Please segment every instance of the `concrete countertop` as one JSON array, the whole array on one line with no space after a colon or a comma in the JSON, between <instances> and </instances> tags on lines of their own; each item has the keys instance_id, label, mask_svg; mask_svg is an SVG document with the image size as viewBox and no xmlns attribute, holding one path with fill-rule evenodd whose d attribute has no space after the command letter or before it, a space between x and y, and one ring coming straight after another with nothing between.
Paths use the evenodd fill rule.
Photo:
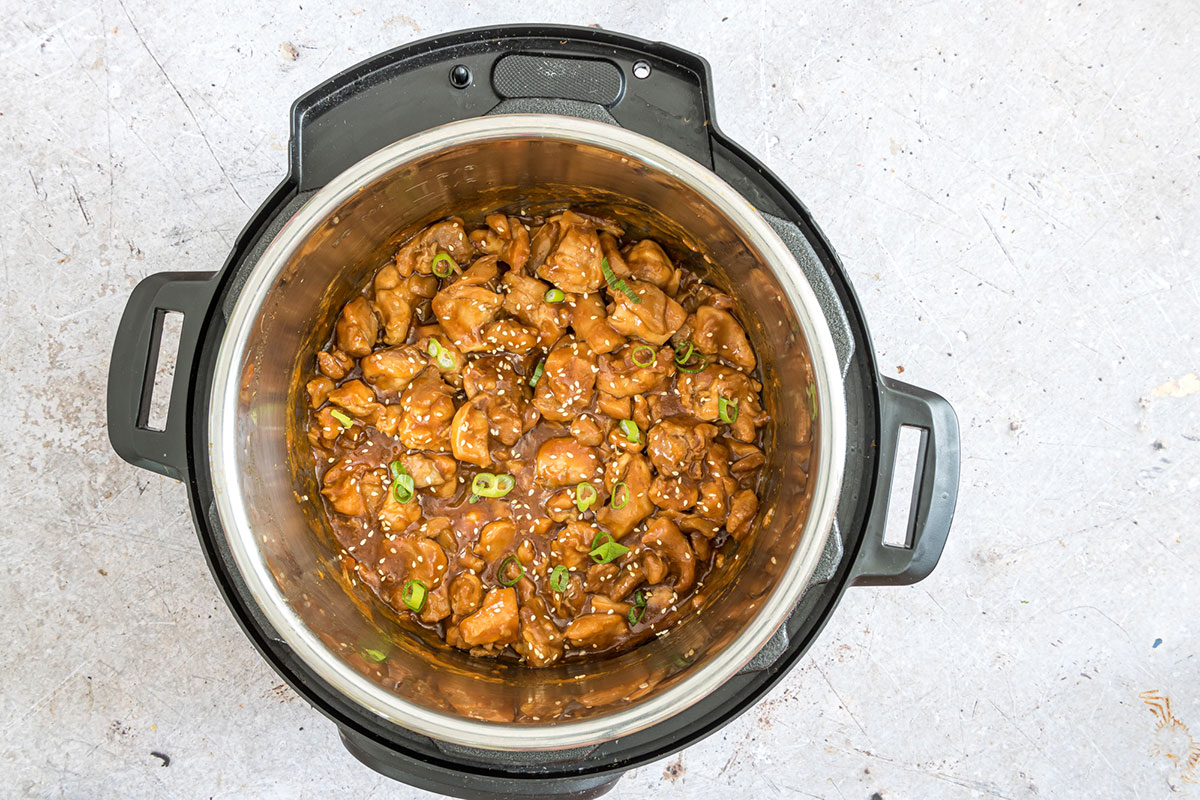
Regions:
<instances>
[{"instance_id":1,"label":"concrete countertop","mask_svg":"<svg viewBox=\"0 0 1200 800\"><path fill-rule=\"evenodd\" d=\"M0 166L5 212L0 220L0 346L4 579L0 586L0 772L5 796L49 798L428 797L363 769L342 750L332 725L296 697L258 657L219 598L196 542L181 485L121 463L106 444L104 392L114 328L134 283L154 271L218 269L243 223L284 174L289 103L324 78L388 47L451 29L532 19L598 25L684 46L712 62L719 123L795 188L835 245L864 303L882 371L946 395L963 423L963 467L958 515L939 568L915 587L851 590L809 656L759 706L698 746L627 775L612 798L804 797L839 798L1200 796L1199 510L1200 506L1200 198L1199 8L1194 2L1060 2L680 3L650 13L645 3L292 3L269 10L218 0L167 6L138 0L0 2Z\"/></svg>"}]
</instances>

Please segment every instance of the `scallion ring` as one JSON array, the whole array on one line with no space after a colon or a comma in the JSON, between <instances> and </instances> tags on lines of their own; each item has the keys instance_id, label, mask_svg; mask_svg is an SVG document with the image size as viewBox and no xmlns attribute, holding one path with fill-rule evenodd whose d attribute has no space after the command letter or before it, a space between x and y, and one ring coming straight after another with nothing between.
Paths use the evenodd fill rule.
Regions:
<instances>
[{"instance_id":1,"label":"scallion ring","mask_svg":"<svg viewBox=\"0 0 1200 800\"><path fill-rule=\"evenodd\" d=\"M633 348L630 358L633 364L639 367L651 367L655 365L657 360L657 352L654 348L647 345L638 345Z\"/></svg>"},{"instance_id":2,"label":"scallion ring","mask_svg":"<svg viewBox=\"0 0 1200 800\"><path fill-rule=\"evenodd\" d=\"M330 412L331 416L341 424L345 428L351 427L353 423L353 419L348 415L342 411L337 409L331 409Z\"/></svg>"},{"instance_id":3,"label":"scallion ring","mask_svg":"<svg viewBox=\"0 0 1200 800\"><path fill-rule=\"evenodd\" d=\"M806 393L809 397L811 409L811 416L813 420L816 420L818 413L818 406L816 394L816 388L815 383L810 383L807 388Z\"/></svg>"},{"instance_id":4,"label":"scallion ring","mask_svg":"<svg viewBox=\"0 0 1200 800\"><path fill-rule=\"evenodd\" d=\"M608 286L613 289L622 292L635 305L641 304L641 298L628 285L624 280L617 277L609 265L607 258L602 258L601 263L602 273Z\"/></svg>"},{"instance_id":5,"label":"scallion ring","mask_svg":"<svg viewBox=\"0 0 1200 800\"><path fill-rule=\"evenodd\" d=\"M630 490L627 484L623 481L619 481L613 485L610 501L610 505L614 510L618 510L626 506L630 497ZM624 492L622 496L621 492L622 488ZM621 499L617 502L620 495Z\"/></svg>"},{"instance_id":6,"label":"scallion ring","mask_svg":"<svg viewBox=\"0 0 1200 800\"><path fill-rule=\"evenodd\" d=\"M402 598L403 604L413 611L419 613L424 607L428 594L428 587L420 580L414 579L406 582L403 589Z\"/></svg>"},{"instance_id":7,"label":"scallion ring","mask_svg":"<svg viewBox=\"0 0 1200 800\"><path fill-rule=\"evenodd\" d=\"M376 664L382 662L387 659L387 654L380 650L364 648L361 652L365 659Z\"/></svg>"},{"instance_id":8,"label":"scallion ring","mask_svg":"<svg viewBox=\"0 0 1200 800\"><path fill-rule=\"evenodd\" d=\"M516 585L524 575L525 568L515 556L508 556L501 564L497 572L497 577L499 581L503 586L510 587ZM515 578L511 580L506 580L504 576L506 569L510 563L515 563L518 568L518 572Z\"/></svg>"},{"instance_id":9,"label":"scallion ring","mask_svg":"<svg viewBox=\"0 0 1200 800\"><path fill-rule=\"evenodd\" d=\"M630 551L628 547L623 546L614 540L611 533L603 531L593 539L589 554L593 561L598 564L608 564Z\"/></svg>"},{"instance_id":10,"label":"scallion ring","mask_svg":"<svg viewBox=\"0 0 1200 800\"><path fill-rule=\"evenodd\" d=\"M638 445L641 441L641 436L640 431L636 423L632 420L621 420L619 425L629 443Z\"/></svg>"},{"instance_id":11,"label":"scallion ring","mask_svg":"<svg viewBox=\"0 0 1200 800\"><path fill-rule=\"evenodd\" d=\"M738 407L740 401L736 398L728 400L724 397L719 397L718 403L719 411L719 417L722 422L733 424L738 418Z\"/></svg>"},{"instance_id":12,"label":"scallion ring","mask_svg":"<svg viewBox=\"0 0 1200 800\"><path fill-rule=\"evenodd\" d=\"M576 486L575 501L578 510L583 513L595 503L597 499L597 491L589 482L581 482Z\"/></svg>"},{"instance_id":13,"label":"scallion ring","mask_svg":"<svg viewBox=\"0 0 1200 800\"><path fill-rule=\"evenodd\" d=\"M506 474L497 475L487 472L481 472L474 477L471 487L473 494L483 497L498 498L505 496L515 487L515 480L512 475Z\"/></svg>"},{"instance_id":14,"label":"scallion ring","mask_svg":"<svg viewBox=\"0 0 1200 800\"><path fill-rule=\"evenodd\" d=\"M675 345L675 362L680 365L687 363L691 356L694 350L694 343L686 339Z\"/></svg>"},{"instance_id":15,"label":"scallion ring","mask_svg":"<svg viewBox=\"0 0 1200 800\"><path fill-rule=\"evenodd\" d=\"M439 252L433 259L431 265L431 269L434 275L440 278L448 278L457 268L457 264L451 256L443 252ZM438 269L441 262L446 262L447 266L442 270Z\"/></svg>"},{"instance_id":16,"label":"scallion ring","mask_svg":"<svg viewBox=\"0 0 1200 800\"><path fill-rule=\"evenodd\" d=\"M686 373L699 373L707 367L708 363L707 357L697 353L696 356L697 360L693 363L677 363L677 367L678 371Z\"/></svg>"},{"instance_id":17,"label":"scallion ring","mask_svg":"<svg viewBox=\"0 0 1200 800\"><path fill-rule=\"evenodd\" d=\"M415 485L413 476L407 473L406 469L398 459L390 463L389 468L392 479L392 494L396 501L403 504L412 501L415 496Z\"/></svg>"},{"instance_id":18,"label":"scallion ring","mask_svg":"<svg viewBox=\"0 0 1200 800\"><path fill-rule=\"evenodd\" d=\"M640 622L646 611L646 607L644 606L635 606L630 608L627 614L628 621L631 626L635 626Z\"/></svg>"},{"instance_id":19,"label":"scallion ring","mask_svg":"<svg viewBox=\"0 0 1200 800\"><path fill-rule=\"evenodd\" d=\"M568 568L563 565L557 565L551 573L549 582L552 590L560 594L564 592L568 586L570 577Z\"/></svg>"},{"instance_id":20,"label":"scallion ring","mask_svg":"<svg viewBox=\"0 0 1200 800\"><path fill-rule=\"evenodd\" d=\"M545 360L538 363L528 381L529 386L535 389L543 373Z\"/></svg>"},{"instance_id":21,"label":"scallion ring","mask_svg":"<svg viewBox=\"0 0 1200 800\"><path fill-rule=\"evenodd\" d=\"M456 365L456 360L454 354L444 347L436 337L430 337L428 348L429 355L434 358L437 364L440 368L445 370L454 369Z\"/></svg>"},{"instance_id":22,"label":"scallion ring","mask_svg":"<svg viewBox=\"0 0 1200 800\"><path fill-rule=\"evenodd\" d=\"M552 288L545 293L544 298L545 302L550 303L562 303L565 299L565 294L560 288Z\"/></svg>"}]
</instances>

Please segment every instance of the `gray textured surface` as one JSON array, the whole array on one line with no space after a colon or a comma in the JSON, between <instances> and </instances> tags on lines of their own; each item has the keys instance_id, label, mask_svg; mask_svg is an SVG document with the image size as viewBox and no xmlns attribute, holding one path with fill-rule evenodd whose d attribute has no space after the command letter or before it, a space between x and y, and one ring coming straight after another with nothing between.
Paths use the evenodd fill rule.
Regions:
<instances>
[{"instance_id":1,"label":"gray textured surface","mask_svg":"<svg viewBox=\"0 0 1200 800\"><path fill-rule=\"evenodd\" d=\"M759 707L701 745L626 777L614 798L781 797L1166 797L1200 793L1173 761L1200 732L1196 513L1200 498L1200 366L1198 61L1200 10L1193 2L855 3L695 3L647 14L644 4L569 2L520 9L503 2L378 4L308 3L261 11L219 0L199 0L172 9L138 0L25 4L0 0L0 138L3 383L2 525L0 774L6 796L102 798L285 797L422 797L368 773L343 753L333 728L285 689L252 651L219 599L196 546L180 485L119 464L106 445L102 400L111 336L129 289L150 271L216 268L247 217L282 175L290 99L334 72L386 47L447 29L537 17L626 30L698 50L714 64L719 122L798 190L838 249L867 309L883 370L947 394L960 412L965 450L959 513L943 560L931 578L913 588L852 590L812 654ZM1138 696L1151 690L1172 699L1173 723Z\"/></svg>"}]
</instances>

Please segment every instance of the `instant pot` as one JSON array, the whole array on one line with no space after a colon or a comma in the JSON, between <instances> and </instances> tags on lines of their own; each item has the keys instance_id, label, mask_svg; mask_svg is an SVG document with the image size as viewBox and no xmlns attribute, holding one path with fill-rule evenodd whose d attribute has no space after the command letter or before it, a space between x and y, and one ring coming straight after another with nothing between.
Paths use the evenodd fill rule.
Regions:
<instances>
[{"instance_id":1,"label":"instant pot","mask_svg":"<svg viewBox=\"0 0 1200 800\"><path fill-rule=\"evenodd\" d=\"M250 220L219 272L154 274L136 286L120 323L109 374L108 418L111 444L130 463L183 481L210 571L247 636L288 685L334 722L352 755L384 775L427 789L461 797L595 797L610 788L624 771L671 754L710 734L751 706L802 657L850 585L912 584L930 574L944 546L956 501L959 461L958 420L942 397L879 375L862 311L833 249L792 191L716 127L708 64L692 53L603 30L552 26L516 26L465 31L421 41L366 60L303 96L293 104L288 175ZM342 569L324 521L304 430L303 384L338 312L406 236L451 213L475 218L496 207L524 214L568 204L613 216L633 233L671 243L672 254L730 293L760 360L764 402L771 415L760 513L752 537L729 545L698 612L670 632L613 658L534 669L441 647L408 628ZM149 416L163 320L168 311L184 315L165 429L151 428ZM906 542L896 547L882 541L893 481L913 484ZM906 426L922 431L916 476L893 474L899 433Z\"/></svg>"}]
</instances>

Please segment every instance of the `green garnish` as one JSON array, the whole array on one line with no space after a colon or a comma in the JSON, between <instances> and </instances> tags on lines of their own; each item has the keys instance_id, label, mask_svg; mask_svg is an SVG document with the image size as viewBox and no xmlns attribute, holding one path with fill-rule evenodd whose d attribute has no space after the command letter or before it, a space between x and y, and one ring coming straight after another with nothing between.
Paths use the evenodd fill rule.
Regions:
<instances>
[{"instance_id":1,"label":"green garnish","mask_svg":"<svg viewBox=\"0 0 1200 800\"><path fill-rule=\"evenodd\" d=\"M650 367L655 365L657 360L657 353L654 348L647 345L639 345L634 347L631 353L631 360L634 365L641 367ZM641 359L638 355L642 355Z\"/></svg>"},{"instance_id":2,"label":"green garnish","mask_svg":"<svg viewBox=\"0 0 1200 800\"><path fill-rule=\"evenodd\" d=\"M455 355L442 345L439 340L434 337L430 337L428 348L429 355L434 358L437 364L440 368L445 370L454 369L456 365Z\"/></svg>"},{"instance_id":3,"label":"green garnish","mask_svg":"<svg viewBox=\"0 0 1200 800\"><path fill-rule=\"evenodd\" d=\"M697 373L704 369L707 365L707 358L703 355L695 352L695 346L693 342L686 339L675 345L675 349L676 355L674 360L679 370L688 373ZM689 364L694 353L698 360L693 364Z\"/></svg>"},{"instance_id":4,"label":"green garnish","mask_svg":"<svg viewBox=\"0 0 1200 800\"><path fill-rule=\"evenodd\" d=\"M524 567L515 556L509 556L501 564L497 572L497 576L500 583L504 586L508 587L513 586L519 582L524 575ZM518 574L513 580L506 580L503 576L507 567L511 563L515 563L518 568Z\"/></svg>"},{"instance_id":5,"label":"green garnish","mask_svg":"<svg viewBox=\"0 0 1200 800\"><path fill-rule=\"evenodd\" d=\"M630 551L630 548L623 546L614 540L611 533L603 531L594 538L589 553L593 561L598 564L608 564Z\"/></svg>"},{"instance_id":6,"label":"green garnish","mask_svg":"<svg viewBox=\"0 0 1200 800\"><path fill-rule=\"evenodd\" d=\"M403 504L412 501L415 496L415 487L414 478L406 471L404 465L398 460L390 462L389 469L392 479L392 493L396 501Z\"/></svg>"},{"instance_id":7,"label":"green garnish","mask_svg":"<svg viewBox=\"0 0 1200 800\"><path fill-rule=\"evenodd\" d=\"M728 400L721 396L718 401L719 413L719 417L721 421L731 424L737 420L739 401L738 399Z\"/></svg>"},{"instance_id":8,"label":"green garnish","mask_svg":"<svg viewBox=\"0 0 1200 800\"><path fill-rule=\"evenodd\" d=\"M331 409L330 414L336 420L345 428L351 427L353 423L353 419L348 415L342 411L337 409Z\"/></svg>"},{"instance_id":9,"label":"green garnish","mask_svg":"<svg viewBox=\"0 0 1200 800\"><path fill-rule=\"evenodd\" d=\"M374 663L379 663L387 659L387 654L383 651L372 649L363 649L362 654L365 659Z\"/></svg>"},{"instance_id":10,"label":"green garnish","mask_svg":"<svg viewBox=\"0 0 1200 800\"><path fill-rule=\"evenodd\" d=\"M561 289L556 288L552 288L546 292L543 299L548 303L559 303L564 301L565 295Z\"/></svg>"},{"instance_id":11,"label":"green garnish","mask_svg":"<svg viewBox=\"0 0 1200 800\"><path fill-rule=\"evenodd\" d=\"M631 626L637 625L641 620L644 615L646 610L646 606L637 606L630 608L627 616Z\"/></svg>"},{"instance_id":12,"label":"green garnish","mask_svg":"<svg viewBox=\"0 0 1200 800\"><path fill-rule=\"evenodd\" d=\"M474 495L491 498L499 498L508 494L515 486L515 480L512 475L506 474L497 475L486 472L481 472L476 475L472 482L472 491Z\"/></svg>"},{"instance_id":13,"label":"green garnish","mask_svg":"<svg viewBox=\"0 0 1200 800\"><path fill-rule=\"evenodd\" d=\"M431 265L431 269L434 275L440 278L448 278L457 268L457 264L451 256L443 252L437 254L432 261ZM439 270L439 263L445 262L449 265L443 271Z\"/></svg>"},{"instance_id":14,"label":"green garnish","mask_svg":"<svg viewBox=\"0 0 1200 800\"><path fill-rule=\"evenodd\" d=\"M642 299L628 286L624 280L617 277L609 265L607 258L602 258L601 263L602 273L609 287L625 294L633 304L640 304Z\"/></svg>"},{"instance_id":15,"label":"green garnish","mask_svg":"<svg viewBox=\"0 0 1200 800\"><path fill-rule=\"evenodd\" d=\"M810 401L812 419L816 420L818 413L818 406L816 394L816 388L815 383L810 383L807 388L806 392Z\"/></svg>"},{"instance_id":16,"label":"green garnish","mask_svg":"<svg viewBox=\"0 0 1200 800\"><path fill-rule=\"evenodd\" d=\"M474 504L480 499L479 495L472 493L468 499L468 503Z\"/></svg>"},{"instance_id":17,"label":"green garnish","mask_svg":"<svg viewBox=\"0 0 1200 800\"><path fill-rule=\"evenodd\" d=\"M627 484L623 480L614 484L610 500L610 506L614 509L621 509L627 505L630 495L630 490ZM618 496L621 488L625 491L618 505Z\"/></svg>"},{"instance_id":18,"label":"green garnish","mask_svg":"<svg viewBox=\"0 0 1200 800\"><path fill-rule=\"evenodd\" d=\"M424 606L428 595L428 588L422 581L415 579L406 582L403 589L402 600L405 605L413 611L419 613Z\"/></svg>"},{"instance_id":19,"label":"green garnish","mask_svg":"<svg viewBox=\"0 0 1200 800\"><path fill-rule=\"evenodd\" d=\"M708 364L707 358L701 354L696 354L697 360L694 364L677 364L677 368L680 372L689 373L700 373Z\"/></svg>"},{"instance_id":20,"label":"green garnish","mask_svg":"<svg viewBox=\"0 0 1200 800\"><path fill-rule=\"evenodd\" d=\"M581 513L586 511L597 499L597 491L589 482L582 482L577 485L576 490L575 503L578 509Z\"/></svg>"},{"instance_id":21,"label":"green garnish","mask_svg":"<svg viewBox=\"0 0 1200 800\"><path fill-rule=\"evenodd\" d=\"M640 431L636 423L632 420L621 420L619 424L628 442L632 444L638 444L641 440Z\"/></svg>"},{"instance_id":22,"label":"green garnish","mask_svg":"<svg viewBox=\"0 0 1200 800\"><path fill-rule=\"evenodd\" d=\"M535 388L543 373L545 361L544 359L538 363L528 382L531 387Z\"/></svg>"},{"instance_id":23,"label":"green garnish","mask_svg":"<svg viewBox=\"0 0 1200 800\"><path fill-rule=\"evenodd\" d=\"M553 591L562 594L566 589L569 582L569 569L563 565L557 565L551 573L549 584Z\"/></svg>"}]
</instances>

